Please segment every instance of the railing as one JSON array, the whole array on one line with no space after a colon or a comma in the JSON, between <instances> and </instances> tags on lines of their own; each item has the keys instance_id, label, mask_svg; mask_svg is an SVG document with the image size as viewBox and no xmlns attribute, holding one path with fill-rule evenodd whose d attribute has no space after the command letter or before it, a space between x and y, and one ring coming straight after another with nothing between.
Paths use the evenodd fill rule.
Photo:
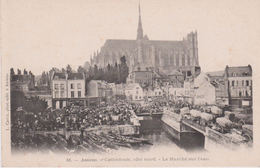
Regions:
<instances>
[{"instance_id":1,"label":"railing","mask_svg":"<svg viewBox=\"0 0 260 168\"><path fill-rule=\"evenodd\" d=\"M221 145L225 147L226 148L233 150L235 150L239 148L242 143L243 145L243 141L242 140L238 140L234 138L230 137L229 137L226 135L218 132L209 128L207 128L207 134L206 134L209 139L211 139Z\"/></svg>"}]
</instances>

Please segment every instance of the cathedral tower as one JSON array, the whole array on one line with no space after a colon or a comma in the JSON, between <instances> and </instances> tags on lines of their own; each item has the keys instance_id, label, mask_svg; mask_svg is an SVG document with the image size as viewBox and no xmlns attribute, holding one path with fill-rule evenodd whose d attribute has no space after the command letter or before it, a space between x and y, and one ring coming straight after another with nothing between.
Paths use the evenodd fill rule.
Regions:
<instances>
[{"instance_id":1,"label":"cathedral tower","mask_svg":"<svg viewBox=\"0 0 260 168\"><path fill-rule=\"evenodd\" d=\"M139 0L139 20L138 25L137 36L137 40L141 40L143 37L143 32L141 18L140 2Z\"/></svg>"},{"instance_id":2,"label":"cathedral tower","mask_svg":"<svg viewBox=\"0 0 260 168\"><path fill-rule=\"evenodd\" d=\"M138 24L137 37L137 42L138 48L137 46L138 53L138 57L137 61L138 63L142 63L143 61L142 57L143 53L143 47L142 49L143 45L142 47L143 32L141 18L140 2L139 0L139 20Z\"/></svg>"}]
</instances>

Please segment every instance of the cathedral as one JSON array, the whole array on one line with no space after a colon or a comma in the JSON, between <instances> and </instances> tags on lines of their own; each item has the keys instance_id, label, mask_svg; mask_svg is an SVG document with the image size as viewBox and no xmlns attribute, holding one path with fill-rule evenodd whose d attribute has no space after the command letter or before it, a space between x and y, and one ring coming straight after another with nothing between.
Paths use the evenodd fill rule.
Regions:
<instances>
[{"instance_id":1,"label":"cathedral","mask_svg":"<svg viewBox=\"0 0 260 168\"><path fill-rule=\"evenodd\" d=\"M96 53L94 51L93 59L91 55L90 63L92 67L96 64L100 68L105 67L109 64L114 65L116 62L120 64L120 57L125 56L129 67L130 74L136 65L144 65L152 68L159 73L167 74L175 70L176 70L182 73L186 76L191 76L195 75L195 69L199 68L198 50L197 33L196 31L190 33L181 41L150 40L147 35L143 36L143 30L142 26L140 4L139 5L139 19L137 32L137 36L135 40L107 39L105 43L101 48L101 51Z\"/></svg>"}]
</instances>

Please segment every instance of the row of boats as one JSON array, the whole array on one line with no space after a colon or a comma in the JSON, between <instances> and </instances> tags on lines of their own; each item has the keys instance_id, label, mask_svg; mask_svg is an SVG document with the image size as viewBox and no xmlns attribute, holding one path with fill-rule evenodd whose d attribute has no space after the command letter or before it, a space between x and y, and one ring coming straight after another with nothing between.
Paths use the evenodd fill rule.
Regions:
<instances>
[{"instance_id":1,"label":"row of boats","mask_svg":"<svg viewBox=\"0 0 260 168\"><path fill-rule=\"evenodd\" d=\"M120 135L112 132L104 133L102 132L98 134L96 133L86 133L82 135L70 135L69 139L66 140L65 136L60 134L54 135L56 134L49 134L46 136L42 134L35 134L34 136L30 135L26 135L22 138L17 136L13 136L11 140L12 150L15 151L34 151L44 153L50 152L57 153L108 153L112 153L116 150L123 148L134 148L143 146L145 144L150 145L154 145L148 140L150 139L136 137L132 136L126 136Z\"/></svg>"}]
</instances>

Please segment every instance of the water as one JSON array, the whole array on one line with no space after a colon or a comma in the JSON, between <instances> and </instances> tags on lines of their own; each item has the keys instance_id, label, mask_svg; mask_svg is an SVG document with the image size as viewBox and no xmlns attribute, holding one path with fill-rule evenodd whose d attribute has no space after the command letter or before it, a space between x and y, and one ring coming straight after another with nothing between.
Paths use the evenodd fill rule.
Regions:
<instances>
[{"instance_id":1,"label":"water","mask_svg":"<svg viewBox=\"0 0 260 168\"><path fill-rule=\"evenodd\" d=\"M203 144L193 143L187 146L182 146L180 142L169 135L164 131L162 126L162 122L160 118L148 118L150 119L140 121L141 126L140 129L140 137L147 138L153 143L153 145L148 147L146 146L138 150L144 151L148 151L152 152L154 149L155 153L158 150L168 150L182 152L205 152L204 147L204 142ZM189 135L188 139L189 138L191 142L194 141L198 140L198 137L191 137ZM204 135L200 135L198 136L202 136Z\"/></svg>"}]
</instances>

